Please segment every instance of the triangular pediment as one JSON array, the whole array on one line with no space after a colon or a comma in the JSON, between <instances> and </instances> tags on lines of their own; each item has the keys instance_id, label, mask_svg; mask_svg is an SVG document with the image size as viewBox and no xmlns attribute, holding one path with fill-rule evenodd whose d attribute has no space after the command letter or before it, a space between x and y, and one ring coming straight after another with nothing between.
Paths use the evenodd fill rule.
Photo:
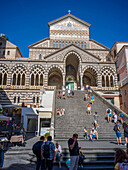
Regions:
<instances>
[{"instance_id":1,"label":"triangular pediment","mask_svg":"<svg viewBox=\"0 0 128 170\"><path fill-rule=\"evenodd\" d=\"M100 58L96 56L91 53L86 51L87 50L84 50L81 48L73 44L70 45L65 47L49 55L44 58L45 61L51 61L62 62L66 59L65 58L68 54L71 55L69 54L74 53L74 55L78 55L81 60L81 62L99 62L100 60Z\"/></svg>"}]
</instances>

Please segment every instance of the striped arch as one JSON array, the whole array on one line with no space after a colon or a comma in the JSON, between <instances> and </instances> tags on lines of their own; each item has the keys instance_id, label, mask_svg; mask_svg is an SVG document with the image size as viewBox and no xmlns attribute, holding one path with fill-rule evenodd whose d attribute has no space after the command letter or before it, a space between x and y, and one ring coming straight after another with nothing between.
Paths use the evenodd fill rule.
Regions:
<instances>
[{"instance_id":1,"label":"striped arch","mask_svg":"<svg viewBox=\"0 0 128 170\"><path fill-rule=\"evenodd\" d=\"M89 65L85 67L84 67L82 71L83 77L83 84L84 88L86 85L93 86L97 86L98 84L98 71L94 66L90 65Z\"/></svg>"},{"instance_id":2,"label":"striped arch","mask_svg":"<svg viewBox=\"0 0 128 170\"><path fill-rule=\"evenodd\" d=\"M48 66L47 73L49 73L49 72L52 68L56 68L60 70L63 75L63 73L64 71L62 67L56 64L53 65L52 64L49 68Z\"/></svg>"},{"instance_id":3,"label":"striped arch","mask_svg":"<svg viewBox=\"0 0 128 170\"><path fill-rule=\"evenodd\" d=\"M28 72L28 68L23 64L19 63L19 64L14 65L11 69L12 74L14 70L19 67L23 68L25 71L26 72Z\"/></svg>"},{"instance_id":4,"label":"striped arch","mask_svg":"<svg viewBox=\"0 0 128 170\"><path fill-rule=\"evenodd\" d=\"M52 65L48 68L47 72L48 70L48 86L56 86L57 89L61 89L62 88L63 80L63 71L62 67L61 67L58 65Z\"/></svg>"},{"instance_id":5,"label":"striped arch","mask_svg":"<svg viewBox=\"0 0 128 170\"><path fill-rule=\"evenodd\" d=\"M68 56L72 54L75 54L73 55L77 56L78 60L79 58L79 63L83 62L82 61L81 57L77 52L73 51L69 51L64 57L64 63L65 63Z\"/></svg>"},{"instance_id":6,"label":"striped arch","mask_svg":"<svg viewBox=\"0 0 128 170\"><path fill-rule=\"evenodd\" d=\"M95 71L97 75L98 73L97 67L96 69L94 66L90 65L86 66L85 66L82 71L83 75L84 73L87 69L90 69L94 71L94 73Z\"/></svg>"},{"instance_id":7,"label":"striped arch","mask_svg":"<svg viewBox=\"0 0 128 170\"><path fill-rule=\"evenodd\" d=\"M42 72L46 72L46 69L40 64L36 64L32 65L29 69L30 72L36 68L38 68L42 70L44 71Z\"/></svg>"}]
</instances>

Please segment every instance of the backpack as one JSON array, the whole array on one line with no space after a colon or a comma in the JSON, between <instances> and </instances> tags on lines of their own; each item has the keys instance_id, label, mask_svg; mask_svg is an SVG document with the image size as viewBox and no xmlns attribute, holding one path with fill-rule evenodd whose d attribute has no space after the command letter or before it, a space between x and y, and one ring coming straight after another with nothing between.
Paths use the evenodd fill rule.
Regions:
<instances>
[{"instance_id":1,"label":"backpack","mask_svg":"<svg viewBox=\"0 0 128 170\"><path fill-rule=\"evenodd\" d=\"M113 129L115 132L116 132L118 128L116 124Z\"/></svg>"},{"instance_id":2,"label":"backpack","mask_svg":"<svg viewBox=\"0 0 128 170\"><path fill-rule=\"evenodd\" d=\"M42 142L40 141L39 141L34 144L32 149L34 154L38 157L42 156L41 155L41 145L43 144L43 140Z\"/></svg>"},{"instance_id":3,"label":"backpack","mask_svg":"<svg viewBox=\"0 0 128 170\"><path fill-rule=\"evenodd\" d=\"M45 142L43 150L43 156L45 159L50 158L50 144L52 143L47 144L49 143Z\"/></svg>"},{"instance_id":4,"label":"backpack","mask_svg":"<svg viewBox=\"0 0 128 170\"><path fill-rule=\"evenodd\" d=\"M123 163L118 163L119 165L119 170L128 170L128 162L121 162Z\"/></svg>"},{"instance_id":5,"label":"backpack","mask_svg":"<svg viewBox=\"0 0 128 170\"><path fill-rule=\"evenodd\" d=\"M107 113L110 113L110 108L108 108L107 111Z\"/></svg>"}]
</instances>

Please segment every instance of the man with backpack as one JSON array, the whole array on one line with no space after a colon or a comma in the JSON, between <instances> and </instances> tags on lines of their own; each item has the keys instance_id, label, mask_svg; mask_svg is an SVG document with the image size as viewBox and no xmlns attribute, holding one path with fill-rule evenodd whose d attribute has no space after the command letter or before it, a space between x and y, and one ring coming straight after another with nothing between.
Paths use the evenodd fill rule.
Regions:
<instances>
[{"instance_id":1,"label":"man with backpack","mask_svg":"<svg viewBox=\"0 0 128 170\"><path fill-rule=\"evenodd\" d=\"M40 170L44 170L48 168L48 170L52 170L53 166L53 161L55 161L55 146L53 142L50 141L52 141L52 137L50 136L48 136L47 141L42 144L41 149L41 153L42 165L42 169Z\"/></svg>"},{"instance_id":2,"label":"man with backpack","mask_svg":"<svg viewBox=\"0 0 128 170\"><path fill-rule=\"evenodd\" d=\"M118 145L121 145L121 132L119 124L119 121L117 121L117 123L115 125L113 130L115 131L117 137L117 141Z\"/></svg>"},{"instance_id":3,"label":"man with backpack","mask_svg":"<svg viewBox=\"0 0 128 170\"><path fill-rule=\"evenodd\" d=\"M36 166L36 170L39 170L41 165L42 168L42 166L41 161L42 163L41 158L41 147L44 142L44 136L41 136L40 139L40 141L39 141L34 144L32 149L34 154L35 154L37 159Z\"/></svg>"}]
</instances>

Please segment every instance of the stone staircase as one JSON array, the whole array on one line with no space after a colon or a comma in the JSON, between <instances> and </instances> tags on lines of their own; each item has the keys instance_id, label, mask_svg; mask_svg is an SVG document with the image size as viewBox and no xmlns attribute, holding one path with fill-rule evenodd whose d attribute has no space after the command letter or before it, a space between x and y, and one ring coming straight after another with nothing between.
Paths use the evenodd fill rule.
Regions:
<instances>
[{"instance_id":1,"label":"stone staircase","mask_svg":"<svg viewBox=\"0 0 128 170\"><path fill-rule=\"evenodd\" d=\"M98 113L98 120L99 128L97 129L99 136L99 140L102 141L114 141L116 140L116 136L114 130L113 132L114 123L112 122L107 123L107 121L105 118L106 114L106 110L108 107L107 105L102 102L99 98L100 97L95 96L95 102L92 106L91 113L91 115L88 115L87 112L87 105L90 100L89 98L87 101L85 101L83 100L85 91L74 91L75 95L74 94L74 98L68 98L66 92L66 99L57 99L57 94L56 97L56 109L58 106L61 110L62 106L65 110L65 115L60 117L60 116L55 114L55 140L58 141L62 140L66 140L71 137L73 133L78 133L79 139L80 140L84 140L83 134L84 135L83 127L86 126L88 130L88 133L90 133L91 129L92 129L94 120L93 113L96 112ZM120 125L121 129L122 131L122 125Z\"/></svg>"},{"instance_id":2,"label":"stone staircase","mask_svg":"<svg viewBox=\"0 0 128 170\"><path fill-rule=\"evenodd\" d=\"M70 157L69 154L67 142L70 137L72 137L73 132L74 133L78 133L78 141L86 158L84 161L84 169L92 169L90 170L97 169L110 169L114 169L114 159L115 149L120 147L121 148L125 149L124 145L120 146L119 147L116 143L116 135L114 131L113 132L114 123L112 122L107 123L107 120L105 119L106 115L106 110L109 106L105 103L102 102L99 97L94 94L95 99L95 103L92 105L91 114L92 115L87 115L87 105L90 100L84 101L84 97L85 91L74 91L74 94L75 92L74 98L68 98L67 95L67 91L66 94L66 99L58 99L57 96L58 91L57 93L56 91L56 108L59 107L59 109L64 108L65 110L65 115L60 117L60 116L55 114L55 141L59 142L62 147L63 145L63 161L67 160ZM86 126L88 130L88 134L89 134L93 126L94 119L93 115L94 111L98 113L98 120L99 128L97 129L99 136L99 140L97 141L92 142L84 139L83 135L84 135L83 127ZM120 123L120 125L122 132L123 132L122 126ZM122 140L124 143L123 137L123 133L122 135Z\"/></svg>"}]
</instances>

